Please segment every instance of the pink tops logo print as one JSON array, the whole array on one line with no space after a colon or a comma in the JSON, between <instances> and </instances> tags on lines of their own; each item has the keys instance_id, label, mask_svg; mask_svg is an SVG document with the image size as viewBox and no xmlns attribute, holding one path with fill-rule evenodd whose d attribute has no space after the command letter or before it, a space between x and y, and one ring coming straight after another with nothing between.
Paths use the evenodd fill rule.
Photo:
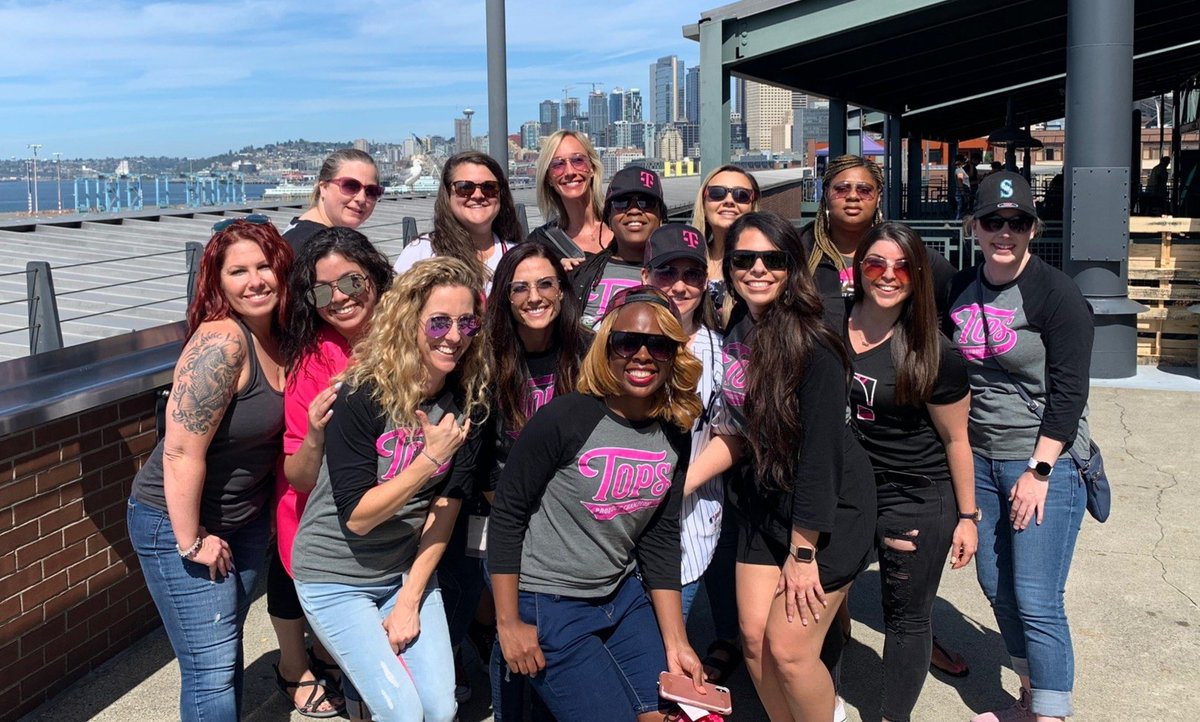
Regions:
<instances>
[{"instance_id":1,"label":"pink tops logo print","mask_svg":"<svg viewBox=\"0 0 1200 722\"><path fill-rule=\"evenodd\" d=\"M380 484L393 478L410 464L420 454L424 447L423 432L417 430L400 428L383 434L377 439L376 446L377 454L383 458L391 458L391 462L386 472L377 480ZM451 462L448 460L437 469L434 475L439 475L449 470Z\"/></svg>"},{"instance_id":2,"label":"pink tops logo print","mask_svg":"<svg viewBox=\"0 0 1200 722\"><path fill-rule=\"evenodd\" d=\"M983 305L982 310L976 303L959 307L952 312L951 316L959 330L956 339L956 343L963 358L967 360L980 360L1003 355L1015 348L1017 341L1017 332L1011 328L1016 316L1015 310ZM985 319L983 314L986 314L986 328L991 334L989 338L985 332Z\"/></svg>"},{"instance_id":3,"label":"pink tops logo print","mask_svg":"<svg viewBox=\"0 0 1200 722\"><path fill-rule=\"evenodd\" d=\"M740 407L744 405L747 376L747 367L751 352L750 348L742 343L728 343L722 350L723 359L726 369L722 389L723 396L729 404Z\"/></svg>"},{"instance_id":4,"label":"pink tops logo print","mask_svg":"<svg viewBox=\"0 0 1200 722\"><path fill-rule=\"evenodd\" d=\"M582 502L586 509L599 521L609 521L619 516L658 506L671 484L674 464L666 461L667 450L656 452L617 447L602 447L583 453L578 462L579 473L586 478L601 477L601 482L592 501L601 503ZM599 469L593 467L592 462L597 460L601 461ZM648 491L649 497L640 497L642 491Z\"/></svg>"},{"instance_id":5,"label":"pink tops logo print","mask_svg":"<svg viewBox=\"0 0 1200 722\"><path fill-rule=\"evenodd\" d=\"M618 291L639 285L639 281L619 278L602 278L597 283L593 291L589 296L589 303L598 301L598 307L596 315L597 320L602 319L612 298Z\"/></svg>"}]
</instances>

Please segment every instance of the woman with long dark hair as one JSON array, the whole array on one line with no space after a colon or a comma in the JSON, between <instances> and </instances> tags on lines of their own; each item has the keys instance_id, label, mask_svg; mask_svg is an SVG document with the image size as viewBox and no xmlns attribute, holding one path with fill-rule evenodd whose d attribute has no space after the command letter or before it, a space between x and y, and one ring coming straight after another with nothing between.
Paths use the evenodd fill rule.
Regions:
<instances>
[{"instance_id":1,"label":"woman with long dark hair","mask_svg":"<svg viewBox=\"0 0 1200 722\"><path fill-rule=\"evenodd\" d=\"M197 290L187 314L188 335L176 367L166 410L166 433L134 480L127 516L130 539L181 669L180 719L238 720L241 716L242 628L269 545L270 515L265 513L272 490L283 426L284 361L279 346L288 306L287 280L293 252L266 217L253 215L218 222L201 258Z\"/></svg>"},{"instance_id":2,"label":"woman with long dark hair","mask_svg":"<svg viewBox=\"0 0 1200 722\"><path fill-rule=\"evenodd\" d=\"M274 504L277 546L268 568L267 607L280 649L280 660L276 670L276 683L303 716L333 717L341 706L336 664L317 640L306 654L304 616L291 575L291 555L294 538L310 492L328 470L324 465L324 435L337 389L331 381L346 368L353 345L365 335L379 298L391 285L392 274L388 260L361 233L343 226L317 230L300 249L289 280L290 297L296 299L281 346L289 373L284 398L284 475L277 478Z\"/></svg>"},{"instance_id":3,"label":"woman with long dark hair","mask_svg":"<svg viewBox=\"0 0 1200 722\"><path fill-rule=\"evenodd\" d=\"M843 330L854 373L850 391L851 413L874 468L878 508L875 533L880 569L885 635L881 705L882 719L892 722L907 722L923 687L932 652L930 617L948 549L954 570L970 562L977 547L978 510L975 504L974 473L967 427L970 394L964 362L939 330L929 256L919 235L905 224L885 221L868 232L855 250L853 301Z\"/></svg>"},{"instance_id":4,"label":"woman with long dark hair","mask_svg":"<svg viewBox=\"0 0 1200 722\"><path fill-rule=\"evenodd\" d=\"M366 152L353 148L342 148L327 157L319 170L310 199L310 208L294 220L281 233L297 254L312 235L325 228L334 227L358 228L370 217L385 190L379 183L378 169L373 158Z\"/></svg>"},{"instance_id":5,"label":"woman with long dark hair","mask_svg":"<svg viewBox=\"0 0 1200 722\"><path fill-rule=\"evenodd\" d=\"M679 504L687 462L689 429L701 410L695 391L702 365L685 349L686 339L671 301L653 288L641 286L620 293L612 301L582 366L577 392L556 398L529 421L513 448L497 489L488 551L496 603L499 641L511 672L526 675L557 719L600 722L664 720L656 682L661 671L686 672L698 683L703 679L701 664L687 641L681 612Z\"/></svg>"},{"instance_id":6,"label":"woman with long dark hair","mask_svg":"<svg viewBox=\"0 0 1200 722\"><path fill-rule=\"evenodd\" d=\"M400 252L394 266L397 273L403 273L417 261L437 256L458 258L475 270L485 288L490 288L491 278L500 259L507 250L521 241L522 235L512 196L504 170L489 155L476 151L466 151L453 156L445 162L434 208L434 231L417 238Z\"/></svg>"}]
</instances>

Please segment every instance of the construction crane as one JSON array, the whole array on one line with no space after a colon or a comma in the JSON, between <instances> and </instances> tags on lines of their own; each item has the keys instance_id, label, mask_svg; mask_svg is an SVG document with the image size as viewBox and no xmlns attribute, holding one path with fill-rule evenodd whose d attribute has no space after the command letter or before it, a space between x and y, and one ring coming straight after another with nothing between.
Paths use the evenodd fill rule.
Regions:
<instances>
[{"instance_id":1,"label":"construction crane","mask_svg":"<svg viewBox=\"0 0 1200 722\"><path fill-rule=\"evenodd\" d=\"M568 85L562 88L563 94L563 101L564 107L568 98L570 90L575 86L572 85Z\"/></svg>"},{"instance_id":2,"label":"construction crane","mask_svg":"<svg viewBox=\"0 0 1200 722\"><path fill-rule=\"evenodd\" d=\"M598 85L603 87L604 83L598 82L583 81L583 84L591 86L592 90L592 94L596 94Z\"/></svg>"}]
</instances>

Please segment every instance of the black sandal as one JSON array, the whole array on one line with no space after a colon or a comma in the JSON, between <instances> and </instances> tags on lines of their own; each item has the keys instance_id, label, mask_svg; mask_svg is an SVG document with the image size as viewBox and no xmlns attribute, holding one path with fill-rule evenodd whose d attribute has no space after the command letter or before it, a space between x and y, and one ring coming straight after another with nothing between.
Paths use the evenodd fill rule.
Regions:
<instances>
[{"instance_id":1,"label":"black sandal","mask_svg":"<svg viewBox=\"0 0 1200 722\"><path fill-rule=\"evenodd\" d=\"M953 678L962 678L969 675L970 669L962 655L943 646L937 637L933 635L932 640L933 649L935 654L931 655L930 668ZM942 666L936 663L936 656L939 652L945 659L950 661L953 667Z\"/></svg>"},{"instance_id":2,"label":"black sandal","mask_svg":"<svg viewBox=\"0 0 1200 722\"><path fill-rule=\"evenodd\" d=\"M716 674L709 676L708 681L714 684L723 684L731 677L743 660L743 653L739 647L725 640L718 639L711 643L706 651L706 655L702 662L703 666L715 670Z\"/></svg>"},{"instance_id":3,"label":"black sandal","mask_svg":"<svg viewBox=\"0 0 1200 722\"><path fill-rule=\"evenodd\" d=\"M282 677L277 665L273 665L275 673L277 687L299 714L312 718L329 718L340 716L344 708L344 704L335 706L330 699L329 689L325 688L320 680L290 682ZM305 687L312 687L303 705L296 704L294 695L296 691ZM330 710L319 711L320 706L327 701L335 708Z\"/></svg>"},{"instance_id":4,"label":"black sandal","mask_svg":"<svg viewBox=\"0 0 1200 722\"><path fill-rule=\"evenodd\" d=\"M310 647L306 649L309 662L309 668L313 674L322 684L332 697L343 697L341 678L342 672L336 663L326 662L315 655L313 648Z\"/></svg>"}]
</instances>

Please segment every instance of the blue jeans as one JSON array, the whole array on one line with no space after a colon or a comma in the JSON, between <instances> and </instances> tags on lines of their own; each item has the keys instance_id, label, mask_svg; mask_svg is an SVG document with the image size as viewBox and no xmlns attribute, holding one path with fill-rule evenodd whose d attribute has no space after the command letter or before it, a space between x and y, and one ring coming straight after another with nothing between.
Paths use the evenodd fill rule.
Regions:
<instances>
[{"instance_id":1,"label":"blue jeans","mask_svg":"<svg viewBox=\"0 0 1200 722\"><path fill-rule=\"evenodd\" d=\"M510 671L497 636L489 661L489 672L494 722L521 722L524 718L524 711L528 703L533 722L553 722L553 717L546 708L540 697L535 693L529 683L529 677ZM483 577L489 589L491 589L491 577L484 563L483 568Z\"/></svg>"},{"instance_id":2,"label":"blue jeans","mask_svg":"<svg viewBox=\"0 0 1200 722\"><path fill-rule=\"evenodd\" d=\"M155 603L180 666L181 677L180 718L186 722L205 720L235 721L240 719L244 662L243 658L242 631L254 588L265 561L270 537L270 517L265 513L236 531L218 535L230 545L234 567L224 579L210 580L208 566L182 559L177 552L176 541L167 513L130 499L127 510L127 522L130 540L137 554L147 587Z\"/></svg>"},{"instance_id":3,"label":"blue jeans","mask_svg":"<svg viewBox=\"0 0 1200 722\"><path fill-rule=\"evenodd\" d=\"M443 604L435 575L426 589L419 608L420 632L416 639L398 655L393 651L382 623L393 609L403 581L372 585L296 581L297 593L314 632L334 658L348 681L343 688L347 700L366 704L376 722L423 720L427 722L451 722L456 717L457 705L454 695L454 667Z\"/></svg>"},{"instance_id":4,"label":"blue jeans","mask_svg":"<svg viewBox=\"0 0 1200 722\"><path fill-rule=\"evenodd\" d=\"M658 710L660 705L657 688L658 674L666 669L665 649L651 603L639 579L630 574L609 596L596 599L580 599L551 594L519 592L519 613L523 622L537 626L538 640L546 661L546 668L530 680L556 719L574 722L634 722L639 714Z\"/></svg>"},{"instance_id":5,"label":"blue jeans","mask_svg":"<svg viewBox=\"0 0 1200 722\"><path fill-rule=\"evenodd\" d=\"M1065 717L1071 715L1074 677L1074 661L1071 637L1064 605L1064 592L1075 544L1085 510L1086 494L1072 458L1059 458L1049 477L1043 524L1032 523L1024 531L1014 532L1009 517L1009 494L1026 468L1026 462L991 460L975 454L976 499L984 520L979 526L979 546L976 558L977 578L991 604L1015 672L1030 676L1033 712L1040 715Z\"/></svg>"}]
</instances>

